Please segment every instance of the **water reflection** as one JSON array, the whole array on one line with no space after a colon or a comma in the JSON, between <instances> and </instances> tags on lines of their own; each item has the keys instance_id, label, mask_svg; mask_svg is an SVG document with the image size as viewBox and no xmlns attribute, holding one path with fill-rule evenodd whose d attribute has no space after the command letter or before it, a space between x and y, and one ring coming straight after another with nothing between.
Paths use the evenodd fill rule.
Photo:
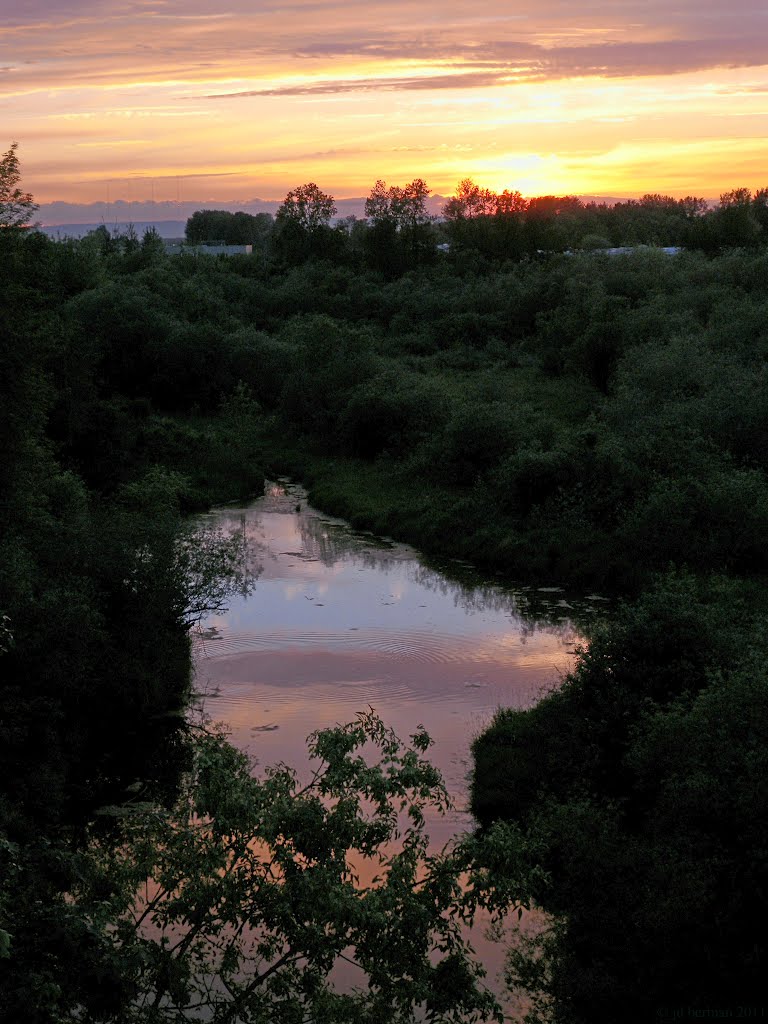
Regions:
<instances>
[{"instance_id":1,"label":"water reflection","mask_svg":"<svg viewBox=\"0 0 768 1024\"><path fill-rule=\"evenodd\" d=\"M285 481L268 485L267 494L249 509L224 510L213 514L218 522L247 535L255 564L262 571L264 560L283 570L292 562L316 563L332 570L339 562L353 562L359 567L382 573L396 571L407 563L410 578L421 587L451 597L457 607L469 612L490 610L504 611L521 620L529 633L542 629L558 630L565 635L576 625L580 628L606 599L594 594L584 597L566 594L563 588L522 586L518 588L489 579L462 560L433 563L426 562L410 546L365 532L353 530L344 520L325 515L307 505L305 490L298 485ZM275 515L288 515L292 521L288 530L264 520ZM273 542L281 537L288 547L283 550ZM259 510L259 521L253 521L254 508ZM295 537L294 549L288 549Z\"/></svg>"},{"instance_id":2,"label":"water reflection","mask_svg":"<svg viewBox=\"0 0 768 1024\"><path fill-rule=\"evenodd\" d=\"M263 498L246 508L218 510L207 518L224 529L240 528L262 573L251 594L234 598L227 613L206 619L196 641L197 688L205 693L207 713L228 723L236 743L264 765L285 761L305 773L308 769L305 738L311 731L353 719L357 712L371 706L400 736L408 736L422 723L435 742L430 757L442 772L457 809L449 817L428 822L433 849L441 848L456 832L472 826L466 807L470 741L488 724L498 706L528 706L556 684L572 665L574 649L580 638L577 616L581 603L557 589L511 589L478 576L465 565L451 566L451 577L422 561L411 547L351 530L347 524L308 507L304 490L286 482L271 487ZM476 940L493 972L501 966L501 955L479 936Z\"/></svg>"},{"instance_id":3,"label":"water reflection","mask_svg":"<svg viewBox=\"0 0 768 1024\"><path fill-rule=\"evenodd\" d=\"M228 721L242 740L264 756L266 726L280 726L271 747L283 757L303 755L303 738L312 729L347 718L370 703L397 727L399 721L406 731L422 721L446 751L461 751L462 772L456 787L463 794L467 745L500 705L527 706L559 681L581 636L575 619L578 602L553 587L538 593L528 588L510 589L481 577L461 565L458 580L424 564L409 546L351 530L345 523L308 507L304 490L294 484L280 482L250 507L216 511L207 518L224 529L240 529L261 575L251 594L233 598L227 614L209 617L197 637L197 684L210 694L209 712ZM549 610L536 602L550 601Z\"/></svg>"}]
</instances>

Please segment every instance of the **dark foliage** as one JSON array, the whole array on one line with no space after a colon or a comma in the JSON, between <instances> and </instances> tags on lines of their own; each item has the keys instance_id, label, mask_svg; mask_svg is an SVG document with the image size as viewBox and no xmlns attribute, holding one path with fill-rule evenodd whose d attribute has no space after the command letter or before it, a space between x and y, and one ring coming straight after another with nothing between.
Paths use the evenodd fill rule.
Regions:
<instances>
[{"instance_id":1,"label":"dark foliage","mask_svg":"<svg viewBox=\"0 0 768 1024\"><path fill-rule=\"evenodd\" d=\"M329 198L302 185L274 226L226 217L215 231L222 240L250 237L262 250L253 258L166 257L154 236L114 238L102 229L80 242L53 243L33 231L0 230L3 401L0 405L0 650L3 714L0 730L0 868L0 1016L42 1022L82 1005L93 1020L114 1019L126 998L108 951L97 947L62 898L78 870L78 845L100 803L119 798L136 781L169 798L186 749L171 715L182 705L190 674L181 585L169 559L182 513L254 490L264 461L302 471L324 503L359 525L407 536L432 552L464 557L537 581L587 582L641 596L593 639L564 686L529 712L504 712L476 746L474 805L482 822L500 816L518 822L521 860L548 873L532 894L559 919L541 947L556 1021L647 1019L670 1000L696 1008L755 999L764 964L766 806L764 637L758 614L768 549L768 320L765 195L735 190L710 212L698 201L652 196L608 209L561 197L492 196L465 182L441 225L423 217L424 184L378 190L370 221L330 225ZM605 244L685 244L674 257L652 248L611 256ZM513 974L533 970L518 957Z\"/></svg>"},{"instance_id":2,"label":"dark foliage","mask_svg":"<svg viewBox=\"0 0 768 1024\"><path fill-rule=\"evenodd\" d=\"M500 816L518 823L521 848L544 873L532 897L555 916L558 924L539 939L533 958L546 964L545 991L555 998L547 1018L555 1022L644 1021L671 1006L688 1007L693 1017L733 1003L761 1006L762 980L768 954L762 920L768 869L765 858L767 687L765 664L766 639L762 609L746 604L744 587L719 578L701 582L673 573L594 634L577 667L560 688L528 712L502 711L474 745L473 810L486 825ZM510 958L511 979L531 977L531 963L519 948Z\"/></svg>"}]
</instances>

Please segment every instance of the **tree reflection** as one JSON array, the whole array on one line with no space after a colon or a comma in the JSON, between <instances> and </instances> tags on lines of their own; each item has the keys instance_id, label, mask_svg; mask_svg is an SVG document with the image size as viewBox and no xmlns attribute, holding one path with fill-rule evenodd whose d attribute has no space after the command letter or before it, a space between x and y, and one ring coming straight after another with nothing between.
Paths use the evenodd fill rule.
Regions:
<instances>
[{"instance_id":1,"label":"tree reflection","mask_svg":"<svg viewBox=\"0 0 768 1024\"><path fill-rule=\"evenodd\" d=\"M506 614L519 622L523 639L542 631L568 640L585 631L594 609L590 601L561 591L540 593L530 587L519 588L487 579L467 564L451 563L430 564L413 548L372 534L355 531L342 521L322 516L310 507L302 505L301 511L296 513L303 557L318 560L329 568L343 561L350 561L365 568L385 573L405 566L409 580L435 593L452 598L455 606L467 612L491 611Z\"/></svg>"}]
</instances>

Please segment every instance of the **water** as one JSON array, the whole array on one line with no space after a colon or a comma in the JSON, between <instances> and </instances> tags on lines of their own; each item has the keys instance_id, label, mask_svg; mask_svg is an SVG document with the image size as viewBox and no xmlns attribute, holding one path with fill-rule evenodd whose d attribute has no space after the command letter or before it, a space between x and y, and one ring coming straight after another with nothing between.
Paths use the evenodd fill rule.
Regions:
<instances>
[{"instance_id":1,"label":"water","mask_svg":"<svg viewBox=\"0 0 768 1024\"><path fill-rule=\"evenodd\" d=\"M570 617L575 605L557 588L513 590L482 580L459 562L449 566L455 579L425 565L411 547L352 531L347 524L310 508L301 489L285 482L269 486L266 496L246 507L217 510L207 517L222 528L244 531L259 576L249 596L232 600L228 612L206 619L196 639L196 686L205 696L206 713L230 726L233 741L263 766L283 761L303 772L307 766L305 737L314 730L354 719L355 713L370 706L403 738L422 724L435 742L429 756L442 771L456 808L448 817L428 821L433 849L441 848L454 834L473 827L467 808L469 746L500 706L528 707L555 685L572 665L578 634ZM480 937L474 941L492 976L500 965L503 953ZM600 606L594 594L579 607L583 612Z\"/></svg>"}]
</instances>

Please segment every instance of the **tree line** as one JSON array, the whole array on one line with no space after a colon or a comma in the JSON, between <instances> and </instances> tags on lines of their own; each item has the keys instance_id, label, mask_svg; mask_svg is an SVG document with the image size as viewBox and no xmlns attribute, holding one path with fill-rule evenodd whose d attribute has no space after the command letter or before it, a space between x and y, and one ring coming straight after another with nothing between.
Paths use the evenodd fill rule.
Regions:
<instances>
[{"instance_id":1,"label":"tree line","mask_svg":"<svg viewBox=\"0 0 768 1024\"><path fill-rule=\"evenodd\" d=\"M494 261L517 260L555 252L594 250L645 245L689 248L713 253L728 247L757 247L768 239L768 189L738 188L722 194L719 203L710 205L705 199L691 196L680 199L655 193L613 204L583 201L575 195L524 197L517 191L495 192L464 178L444 205L441 218L430 217L426 206L430 190L421 178L402 186L389 186L379 179L364 204L365 217L338 218L334 198L312 183L299 186L288 194L274 216L215 210L198 211L187 221L186 239L193 243L220 241L232 244L250 244L284 262L292 265L314 257L362 263L391 275L435 261L439 246L459 259L474 255Z\"/></svg>"}]
</instances>

